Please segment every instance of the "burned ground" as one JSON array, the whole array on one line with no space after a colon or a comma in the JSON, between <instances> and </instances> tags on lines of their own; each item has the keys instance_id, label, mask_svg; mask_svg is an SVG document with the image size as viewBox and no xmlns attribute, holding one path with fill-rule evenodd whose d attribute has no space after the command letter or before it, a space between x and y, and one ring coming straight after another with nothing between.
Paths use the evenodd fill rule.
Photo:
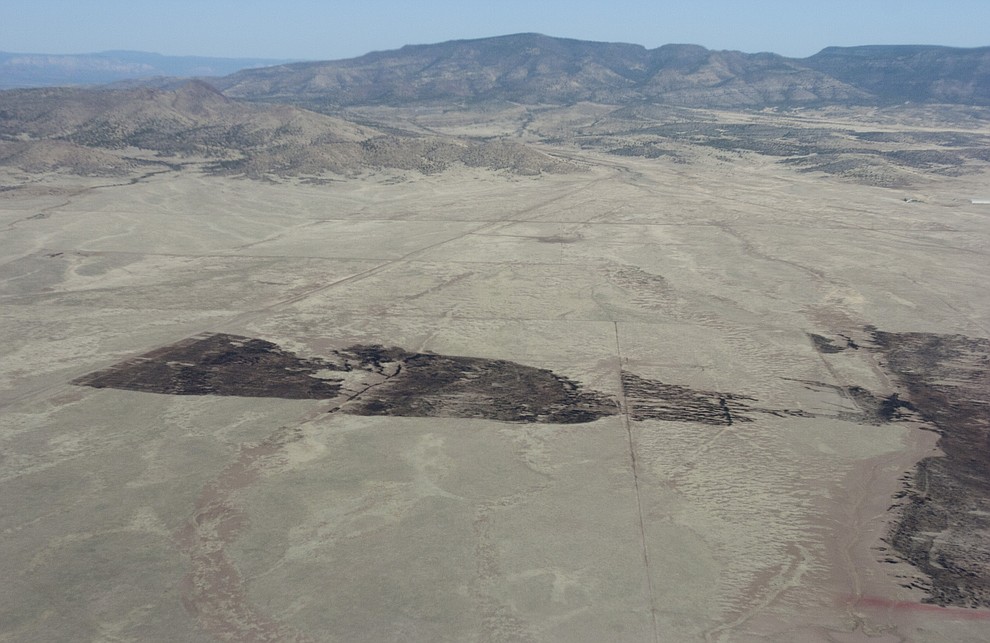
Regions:
<instances>
[{"instance_id":1,"label":"burned ground","mask_svg":"<svg viewBox=\"0 0 990 643\"><path fill-rule=\"evenodd\" d=\"M547 369L538 369L509 361L408 352L380 347L359 347L378 368L387 369L390 364L395 375L357 400L347 411L359 415L387 415L394 416L482 418L511 422L580 423L593 421L618 412L615 402L602 394L582 391L580 385Z\"/></svg>"},{"instance_id":2,"label":"burned ground","mask_svg":"<svg viewBox=\"0 0 990 643\"><path fill-rule=\"evenodd\" d=\"M896 516L887 538L890 550L917 568L924 576L905 579L904 585L924 589L928 594L927 602L945 606L990 607L990 545L985 536L990 530L990 406L987 395L990 390L990 340L928 333L891 333L869 327L870 341L863 348L880 355L879 365L893 378L900 390L883 398L859 386L842 386L806 381L802 382L812 390L832 389L854 404L859 412L843 414L845 420L882 424L907 418L940 435L937 445L943 454L923 459L904 478L905 488L896 496ZM840 335L841 340L808 334L817 352L828 355L859 347L848 336Z\"/></svg>"},{"instance_id":3,"label":"burned ground","mask_svg":"<svg viewBox=\"0 0 990 643\"><path fill-rule=\"evenodd\" d=\"M709 425L728 426L738 422L751 422L752 418L746 415L753 410L750 404L755 398L727 393L698 390L645 378L623 371L622 382L631 420L659 420L689 422L696 422Z\"/></svg>"},{"instance_id":4,"label":"burned ground","mask_svg":"<svg viewBox=\"0 0 990 643\"><path fill-rule=\"evenodd\" d=\"M862 424L877 425L908 419L917 419L914 407L910 401L901 398L899 393L894 393L884 396L878 395L861 386L855 385L840 386L812 380L793 380L804 385L806 389L813 391L831 390L851 403L855 410L841 410L833 415L809 414L819 417L834 417L841 420ZM833 345L827 345L823 348L819 348L819 352L827 354L838 352Z\"/></svg>"},{"instance_id":5,"label":"burned ground","mask_svg":"<svg viewBox=\"0 0 990 643\"><path fill-rule=\"evenodd\" d=\"M838 353L848 349L854 350L858 350L859 346L853 339L845 335L838 335L841 341L825 337L821 335L813 333L808 333L809 338L811 339L815 349L821 353L827 354Z\"/></svg>"},{"instance_id":6,"label":"burned ground","mask_svg":"<svg viewBox=\"0 0 990 643\"><path fill-rule=\"evenodd\" d=\"M897 378L914 410L941 436L937 444L945 455L923 459L909 478L900 499L899 515L887 539L895 551L925 574L927 581L919 583L929 594L928 602L945 606L990 607L990 544L985 536L990 530L990 405L986 397L990 387L990 340L924 333L892 333L873 330L873 349L883 354L886 369Z\"/></svg>"},{"instance_id":7,"label":"burned ground","mask_svg":"<svg viewBox=\"0 0 990 643\"><path fill-rule=\"evenodd\" d=\"M139 357L77 379L73 383L96 388L109 388L176 395L206 395L285 398L290 399L322 399L336 397L340 389L339 379L316 377L317 373L328 370L341 370L338 365L318 359L303 359L267 341L225 334L204 334L153 351Z\"/></svg>"},{"instance_id":8,"label":"burned ground","mask_svg":"<svg viewBox=\"0 0 990 643\"><path fill-rule=\"evenodd\" d=\"M583 390L579 383L550 371L503 360L414 352L376 345L356 345L320 358L303 358L268 341L225 334L204 334L177 343L75 380L78 385L177 395L208 395L333 400L337 411L370 416L477 418L506 422L585 423L619 413L617 402L604 394ZM887 538L892 549L924 574L925 580L913 579L908 583L926 589L933 604L990 607L990 546L982 536L990 531L990 410L986 395L990 387L990 341L921 333L889 333L872 329L872 342L864 348L882 355L882 366L896 378L903 391L881 397L860 386L841 386L798 380L812 390L833 389L857 408L839 419L877 425L908 418L926 423L941 436L938 444L945 455L921 460L898 499L898 516ZM756 399L743 395L693 389L622 372L622 384L629 417L635 421L652 420L690 422L719 426L753 421L753 414L806 415L799 411L763 409L755 405ZM841 341L811 334L812 345L825 355L860 347L844 335Z\"/></svg>"},{"instance_id":9,"label":"burned ground","mask_svg":"<svg viewBox=\"0 0 990 643\"><path fill-rule=\"evenodd\" d=\"M615 399L598 392L584 390L579 383L551 371L503 360L413 352L379 345L357 345L333 351L329 356L302 358L266 340L223 334L204 334L167 346L75 380L76 385L176 395L207 395L329 400L336 404L331 410L369 416L480 418L507 422L586 423L620 412ZM755 398L739 394L700 390L645 378L623 371L622 384L630 419L690 422L719 426L753 421L752 413L765 413L781 416L807 416L806 412L754 407ZM894 397L882 400L857 387L841 394L852 399L864 412L845 419L875 423L890 420L905 403ZM832 345L819 342L826 350Z\"/></svg>"},{"instance_id":10,"label":"burned ground","mask_svg":"<svg viewBox=\"0 0 990 643\"><path fill-rule=\"evenodd\" d=\"M75 380L78 385L177 395L206 395L338 400L340 410L356 415L479 418L510 422L586 423L619 412L615 401L601 393L583 391L578 383L550 371L501 360L410 352L400 348L361 344L335 352L326 358L302 358L267 341L224 334L199 335ZM341 386L346 373L347 389Z\"/></svg>"}]
</instances>

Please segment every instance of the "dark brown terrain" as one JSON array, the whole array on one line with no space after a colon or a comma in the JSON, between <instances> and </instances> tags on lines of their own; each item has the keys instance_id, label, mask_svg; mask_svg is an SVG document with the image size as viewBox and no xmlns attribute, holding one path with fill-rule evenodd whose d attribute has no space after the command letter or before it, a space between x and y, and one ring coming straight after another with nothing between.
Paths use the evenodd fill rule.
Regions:
<instances>
[{"instance_id":1,"label":"dark brown terrain","mask_svg":"<svg viewBox=\"0 0 990 643\"><path fill-rule=\"evenodd\" d=\"M507 422L586 423L619 412L616 402L598 393L582 391L579 384L550 372L505 361L410 352L397 348L360 345L336 351L327 358L302 358L263 340L225 334L205 334L162 348L76 380L77 385L173 395L204 395L334 400L333 410L368 416L474 418ZM893 333L868 328L873 340L862 346L844 334L833 339L809 333L816 350L827 355L862 349L880 354L883 367L896 377L903 391L881 399L859 386L837 387L818 382L804 382L811 390L832 388L859 408L862 415L850 414L844 419L877 425L901 419L903 411L924 422L941 435L938 445L945 454L920 461L895 506L897 518L890 530L888 555L898 555L921 573L906 580L906 586L925 590L929 601L940 606L990 607L990 550L981 535L990 529L990 485L987 480L990 427L986 398L990 354L988 340L920 333ZM804 413L756 408L753 397L707 391L658 382L623 371L622 382L629 418L636 421L674 421L726 427L753 421L753 413L810 417Z\"/></svg>"},{"instance_id":2,"label":"dark brown terrain","mask_svg":"<svg viewBox=\"0 0 990 643\"><path fill-rule=\"evenodd\" d=\"M990 607L990 544L984 536L990 529L990 402L990 340L929 333L894 333L868 328L872 340L862 348L879 354L881 367L895 379L901 391L881 400L860 387L845 387L842 392L862 410L863 417L877 424L906 418L922 422L925 429L939 433L939 455L920 460L914 472L905 475L905 486L893 508L897 515L887 539L892 552L914 565L923 576L908 579L908 586L922 588L928 595L927 601L941 606ZM837 341L818 335L811 335L817 350L827 355L860 348L844 335Z\"/></svg>"},{"instance_id":3,"label":"dark brown terrain","mask_svg":"<svg viewBox=\"0 0 990 643\"><path fill-rule=\"evenodd\" d=\"M224 334L210 334L196 337L152 351L138 358L76 380L75 384L97 388L108 388L177 395L209 395L298 399L331 399L340 392L340 378L318 376L320 372L342 370L337 364L317 359L302 359L267 341Z\"/></svg>"},{"instance_id":4,"label":"dark brown terrain","mask_svg":"<svg viewBox=\"0 0 990 643\"><path fill-rule=\"evenodd\" d=\"M546 370L533 368L508 361L418 353L379 346L354 346L338 351L328 358L300 358L265 340L221 334L205 334L150 352L140 357L78 379L73 383L96 388L112 388L173 395L206 395L338 400L347 413L372 416L484 418L506 422L584 423L617 413L616 402L598 393L582 391L577 383ZM348 378L347 390L341 391L344 376Z\"/></svg>"},{"instance_id":5,"label":"dark brown terrain","mask_svg":"<svg viewBox=\"0 0 990 643\"><path fill-rule=\"evenodd\" d=\"M622 381L625 398L630 408L630 418L634 420L650 419L668 421L696 422L719 426L730 426L735 423L753 421L746 413L752 412L750 402L754 401L752 397L708 391L697 391L683 386L664 383L640 377L632 373L623 372Z\"/></svg>"},{"instance_id":6,"label":"dark brown terrain","mask_svg":"<svg viewBox=\"0 0 990 643\"><path fill-rule=\"evenodd\" d=\"M912 407L939 435L938 446L944 455L922 459L907 484L899 509L900 517L889 537L891 547L925 574L928 579L925 589L932 604L971 607L990 607L990 544L985 536L990 530L990 375L990 340L922 333L895 333L874 331L874 349L882 354L885 365L903 387Z\"/></svg>"},{"instance_id":7,"label":"dark brown terrain","mask_svg":"<svg viewBox=\"0 0 990 643\"><path fill-rule=\"evenodd\" d=\"M77 385L176 395L206 395L338 400L342 411L367 416L480 418L508 422L584 423L617 413L616 401L598 393L582 391L580 385L544 369L536 369L507 361L418 353L379 346L355 346L335 352L330 358L301 358L268 341L224 334L207 334L174 344L76 380ZM902 410L913 412L939 432L943 456L923 459L901 495L897 522L889 535L891 547L928 577L922 586L935 604L990 608L990 545L978 536L990 528L990 479L990 403L984 398L990 387L990 343L986 340L918 333L892 333L874 330L868 350L881 352L886 367L904 388L904 400L895 393L882 400L859 386L847 386L838 392L858 406L862 415L849 415L849 419L878 424L898 419ZM754 412L794 415L807 414L754 408L754 397L692 389L623 372L622 382L630 419L687 422L724 426L751 421ZM811 335L817 350L827 354L860 348L845 336L845 346L820 335ZM341 384L346 374L352 376L342 398ZM829 385L808 382L816 388Z\"/></svg>"}]
</instances>

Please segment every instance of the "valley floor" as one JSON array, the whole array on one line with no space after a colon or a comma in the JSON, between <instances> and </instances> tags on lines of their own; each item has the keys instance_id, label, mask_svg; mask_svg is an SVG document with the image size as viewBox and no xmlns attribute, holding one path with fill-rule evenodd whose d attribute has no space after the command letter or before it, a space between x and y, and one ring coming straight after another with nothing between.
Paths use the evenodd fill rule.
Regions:
<instances>
[{"instance_id":1,"label":"valley floor","mask_svg":"<svg viewBox=\"0 0 990 643\"><path fill-rule=\"evenodd\" d=\"M912 188L869 187L752 158L677 160L620 157L568 148L584 172L521 178L458 166L437 175L381 173L317 184L210 177L189 169L155 174L135 183L50 176L0 195L0 578L0 641L99 641L983 641L990 637L990 605L932 604L932 579L891 544L891 530L924 483L913 478L918 461L939 454L937 429L922 411L875 406L910 393L874 332L970 337L977 369L990 327L986 278L990 233L985 174L931 180ZM215 334L263 340L303 360L328 360L355 346L376 345L546 369L615 406L584 423L467 413L500 400L498 390L458 389L458 407L440 394L428 410L388 413L355 397L333 400L231 395L184 395L83 385L92 374L190 338ZM394 375L396 360L345 376L375 387ZM956 563L987 544L946 531Z\"/></svg>"}]
</instances>

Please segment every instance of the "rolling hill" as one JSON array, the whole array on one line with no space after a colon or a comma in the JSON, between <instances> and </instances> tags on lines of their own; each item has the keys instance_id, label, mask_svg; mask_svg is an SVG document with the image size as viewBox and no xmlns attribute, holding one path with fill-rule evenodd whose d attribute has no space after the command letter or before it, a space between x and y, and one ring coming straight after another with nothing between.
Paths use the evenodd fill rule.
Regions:
<instances>
[{"instance_id":1,"label":"rolling hill","mask_svg":"<svg viewBox=\"0 0 990 643\"><path fill-rule=\"evenodd\" d=\"M415 135L397 130L371 127L289 105L259 105L227 98L205 82L192 80L173 90L140 88L120 89L49 88L0 92L0 163L33 172L57 170L81 175L123 175L146 163L196 159L203 169L216 173L245 175L252 178L330 173L344 176L370 168L388 168L428 173L440 171L455 163L525 174L564 171L571 166L517 142L458 140L452 137Z\"/></svg>"}]
</instances>

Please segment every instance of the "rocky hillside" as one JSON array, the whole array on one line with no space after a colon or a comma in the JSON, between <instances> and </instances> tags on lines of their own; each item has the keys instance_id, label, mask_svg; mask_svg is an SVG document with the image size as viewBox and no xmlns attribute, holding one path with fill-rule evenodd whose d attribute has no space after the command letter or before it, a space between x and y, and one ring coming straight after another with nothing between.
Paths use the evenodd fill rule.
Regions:
<instances>
[{"instance_id":1,"label":"rocky hillside","mask_svg":"<svg viewBox=\"0 0 990 643\"><path fill-rule=\"evenodd\" d=\"M903 102L990 105L990 47L965 49L931 46L862 46L844 48L830 47L803 61L808 67L840 79L873 97L880 103L899 103Z\"/></svg>"}]
</instances>

